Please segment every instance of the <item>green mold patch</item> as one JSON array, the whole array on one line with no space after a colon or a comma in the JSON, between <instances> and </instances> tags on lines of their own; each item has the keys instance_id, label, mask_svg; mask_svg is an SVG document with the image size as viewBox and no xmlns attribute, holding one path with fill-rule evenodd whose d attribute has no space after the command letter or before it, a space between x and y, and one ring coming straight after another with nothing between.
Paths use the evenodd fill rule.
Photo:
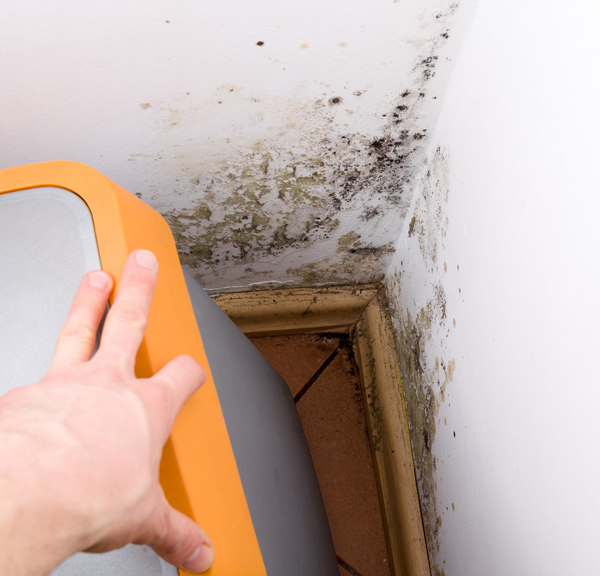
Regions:
<instances>
[{"instance_id":1,"label":"green mold patch","mask_svg":"<svg viewBox=\"0 0 600 576\"><path fill-rule=\"evenodd\" d=\"M408 236L411 238L415 230L416 220L416 215L413 215L409 225Z\"/></svg>"},{"instance_id":2,"label":"green mold patch","mask_svg":"<svg viewBox=\"0 0 600 576\"><path fill-rule=\"evenodd\" d=\"M318 201L318 197L311 193L313 188L325 184L326 180L323 173L316 170L309 175L299 176L297 173L297 166L292 165L279 172L275 179L279 198L289 204L296 205Z\"/></svg>"},{"instance_id":3,"label":"green mold patch","mask_svg":"<svg viewBox=\"0 0 600 576\"><path fill-rule=\"evenodd\" d=\"M399 271L387 277L386 286L391 311L395 320L397 349L404 392L426 541L433 575L438 576L444 573L437 560L440 550L439 531L443 523L436 496L436 457L433 449L440 422L440 410L447 400L447 389L454 377L455 359L444 359L444 341L440 336L448 333L448 303L441 275L448 267L437 263L448 225L447 207L449 184L447 153L438 148L431 155L422 189L414 205L414 213L408 224L407 238L412 238L408 244L406 258L422 259L424 268L417 265L420 293L403 294L402 280L407 272ZM423 296L423 291L430 296L422 306L414 305L416 296ZM413 285L414 276L404 287Z\"/></svg>"},{"instance_id":4,"label":"green mold patch","mask_svg":"<svg viewBox=\"0 0 600 576\"><path fill-rule=\"evenodd\" d=\"M420 308L415 316L406 311L402 314L397 348L404 391L413 454L417 476L422 514L427 544L430 557L439 551L439 529L443 520L437 509L435 474L436 460L432 450L436 435L439 407L444 402L448 377L439 384L439 362L436 370L427 369L426 344L432 339L432 326L440 321L441 315L434 301L429 301L424 307Z\"/></svg>"},{"instance_id":5,"label":"green mold patch","mask_svg":"<svg viewBox=\"0 0 600 576\"><path fill-rule=\"evenodd\" d=\"M365 245L360 241L361 236L355 232L352 231L338 238L336 253L343 253L363 255L364 256L369 255L372 257L377 258L387 254L392 254L395 250L392 242L388 242L387 244L378 246L372 245Z\"/></svg>"},{"instance_id":6,"label":"green mold patch","mask_svg":"<svg viewBox=\"0 0 600 576\"><path fill-rule=\"evenodd\" d=\"M359 240L360 236L356 232L352 231L338 238L337 245L337 253L346 252L353 248L357 248L361 246L361 244Z\"/></svg>"},{"instance_id":7,"label":"green mold patch","mask_svg":"<svg viewBox=\"0 0 600 576\"><path fill-rule=\"evenodd\" d=\"M421 196L416 201L413 215L409 224L408 237L416 236L418 241L421 254L424 260L430 262L434 266L437 262L437 256L442 239L446 236L446 231L448 224L448 218L444 208L448 202L449 180L449 166L447 155L438 147L432 156L426 175Z\"/></svg>"},{"instance_id":8,"label":"green mold patch","mask_svg":"<svg viewBox=\"0 0 600 576\"><path fill-rule=\"evenodd\" d=\"M239 135L199 159L198 146L186 145L176 159L182 173L172 194L180 204L182 195L191 200L184 209L169 206L162 211L173 230L182 262L191 268L194 276L208 279L215 286L221 284L251 285L255 280L254 267L262 272L271 269L273 281L327 284L376 281L382 278L399 231L399 222L410 222L413 192L423 173L429 148L430 106L434 106L430 83L445 59L438 55L446 39L452 9L432 12L430 39L423 42L412 72L405 78L394 99L386 98L386 108L377 110L378 118L366 129L347 121L353 110L352 98L328 94L313 100L290 101L279 112L286 115L277 130L253 132L241 123ZM416 214L410 224L410 235L423 235L427 224ZM168 129L186 121L187 115L175 119L170 108L164 108L164 120ZM282 264L293 251L304 255L289 261L294 264ZM262 139L250 142L250 133L260 134ZM425 249L432 246L426 238L422 242Z\"/></svg>"},{"instance_id":9,"label":"green mold patch","mask_svg":"<svg viewBox=\"0 0 600 576\"><path fill-rule=\"evenodd\" d=\"M173 231L182 263L193 268L200 266L218 268L223 262L252 261L278 254L286 248L306 246L313 242L327 238L339 225L339 220L331 215L323 215L324 207L321 188L326 179L322 171L323 160L318 158L302 159L294 163L278 163L274 153L266 152L257 144L252 151L237 161L222 162L219 177L205 178L194 176L189 181L203 189L203 198L181 210L171 210L163 214Z\"/></svg>"},{"instance_id":10,"label":"green mold patch","mask_svg":"<svg viewBox=\"0 0 600 576\"><path fill-rule=\"evenodd\" d=\"M343 284L348 285L382 281L384 276L384 271L388 263L389 257L394 251L393 246L389 244L379 248L373 252L361 252L347 253L342 259L327 259L319 262L307 264L301 267L287 269L287 275L297 278L293 285L306 286L311 286L327 284Z\"/></svg>"},{"instance_id":11,"label":"green mold patch","mask_svg":"<svg viewBox=\"0 0 600 576\"><path fill-rule=\"evenodd\" d=\"M210 220L211 216L212 216L212 212L209 207L206 203L200 203L194 210L194 218L202 220Z\"/></svg>"},{"instance_id":12,"label":"green mold patch","mask_svg":"<svg viewBox=\"0 0 600 576\"><path fill-rule=\"evenodd\" d=\"M311 129L294 130L294 137L286 136L291 127L269 140L257 141L247 148L236 148L228 158L213 161L199 169L186 168L184 181L193 187L195 200L183 209L169 210L163 213L173 230L182 262L192 268L200 268L218 278L224 262L231 271L231 265L240 264L244 269L254 262L263 263L287 250L309 248L332 238L334 253L329 253L302 273L305 283L311 281L329 283L353 281L350 267L358 263L358 276L365 281L381 280L387 255L394 251L390 243L396 238L395 231L387 228L381 233L380 224L389 211L396 211L399 221L405 216L410 199L406 193L424 163L427 138L412 137L427 132L418 126L423 100L417 90L403 91L389 112L382 133L376 138L360 133L352 133L336 121L335 111L319 102L305 108L302 117ZM329 259L335 256L341 257L334 265ZM416 82L426 82L417 74ZM374 276L365 276L369 270ZM367 240L376 236L378 241ZM350 227L356 231L348 233Z\"/></svg>"}]
</instances>

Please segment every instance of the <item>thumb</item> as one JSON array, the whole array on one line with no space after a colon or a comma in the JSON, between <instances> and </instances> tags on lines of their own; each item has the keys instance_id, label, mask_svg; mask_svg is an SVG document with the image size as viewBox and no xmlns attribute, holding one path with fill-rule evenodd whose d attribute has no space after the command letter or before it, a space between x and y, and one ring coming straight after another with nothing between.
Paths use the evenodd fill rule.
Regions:
<instances>
[{"instance_id":1,"label":"thumb","mask_svg":"<svg viewBox=\"0 0 600 576\"><path fill-rule=\"evenodd\" d=\"M168 562L188 572L195 573L203 572L209 569L213 562L215 554L214 548L212 543L206 534L193 520L171 507L163 496L162 505L158 506L150 520L148 528L149 538L145 543L152 547L157 554Z\"/></svg>"}]
</instances>

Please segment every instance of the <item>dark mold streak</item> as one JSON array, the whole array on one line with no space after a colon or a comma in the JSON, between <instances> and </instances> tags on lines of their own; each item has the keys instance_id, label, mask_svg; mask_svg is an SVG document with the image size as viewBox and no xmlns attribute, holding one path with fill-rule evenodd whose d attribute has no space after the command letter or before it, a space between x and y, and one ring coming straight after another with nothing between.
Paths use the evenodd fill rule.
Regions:
<instances>
[{"instance_id":1,"label":"dark mold streak","mask_svg":"<svg viewBox=\"0 0 600 576\"><path fill-rule=\"evenodd\" d=\"M349 106L340 95L333 95L327 100L318 100L306 108L307 118L314 119L316 129L300 133L302 137L292 152L277 149L267 142L257 142L253 149L222 163L219 169L208 174L190 174L190 181L201 198L191 209L172 210L164 214L174 233L182 262L200 279L205 269L218 276L223 264L243 264L245 270L255 262L265 262L287 250L306 248L330 239L341 239L347 212L357 211L363 237L360 244L337 250L338 257L289 269L290 284L300 284L365 282L381 279L393 249L391 232L385 237L377 236L382 218L392 210L398 214L398 220L406 218L412 187L424 164L427 144L427 128L420 125L429 84L438 63L438 52L445 39L437 29L427 47L428 53L418 59L409 86L403 88L385 116L387 121L376 139L359 132L336 133L327 127L333 122L342 127L336 117ZM376 241L369 240L369 236L382 238ZM256 46L263 46L265 41L259 40ZM366 90L354 91L356 97Z\"/></svg>"}]
</instances>

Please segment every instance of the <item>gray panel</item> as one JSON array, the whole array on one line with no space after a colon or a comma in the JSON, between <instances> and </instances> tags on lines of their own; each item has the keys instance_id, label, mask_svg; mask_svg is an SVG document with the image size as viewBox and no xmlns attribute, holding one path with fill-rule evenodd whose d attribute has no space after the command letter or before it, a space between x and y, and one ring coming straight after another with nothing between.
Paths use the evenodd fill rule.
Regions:
<instances>
[{"instance_id":1,"label":"gray panel","mask_svg":"<svg viewBox=\"0 0 600 576\"><path fill-rule=\"evenodd\" d=\"M109 576L113 575L134 576L178 576L178 570L158 557L151 548L145 546L129 545L117 550L100 554L80 553L73 556L52 572L49 576Z\"/></svg>"},{"instance_id":2,"label":"gray panel","mask_svg":"<svg viewBox=\"0 0 600 576\"><path fill-rule=\"evenodd\" d=\"M45 187L0 195L0 351L1 394L14 387L36 382L45 374L51 362L57 335L66 317L81 278L87 271L100 268L93 227L88 208L79 197L63 189Z\"/></svg>"},{"instance_id":3,"label":"gray panel","mask_svg":"<svg viewBox=\"0 0 600 576\"><path fill-rule=\"evenodd\" d=\"M82 276L89 271L101 268L92 220L87 205L76 195L61 188L41 187L0 195L0 375L0 395L15 387L37 382L45 373L50 365L57 336L63 324ZM148 547L129 546L120 550L104 554L79 554L66 561L52 574L56 576L176 576L179 571L158 558Z\"/></svg>"},{"instance_id":4,"label":"gray panel","mask_svg":"<svg viewBox=\"0 0 600 576\"><path fill-rule=\"evenodd\" d=\"M186 281L223 412L252 519L268 576L337 576L339 572L327 519L315 472L294 402L287 385L252 344L187 273Z\"/></svg>"}]
</instances>

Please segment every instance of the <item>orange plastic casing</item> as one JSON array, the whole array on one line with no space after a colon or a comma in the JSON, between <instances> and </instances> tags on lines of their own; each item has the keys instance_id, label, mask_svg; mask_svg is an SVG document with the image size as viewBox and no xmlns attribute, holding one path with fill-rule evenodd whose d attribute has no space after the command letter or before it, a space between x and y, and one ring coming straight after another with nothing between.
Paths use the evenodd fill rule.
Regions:
<instances>
[{"instance_id":1,"label":"orange plastic casing","mask_svg":"<svg viewBox=\"0 0 600 576\"><path fill-rule=\"evenodd\" d=\"M195 358L206 370L207 382L182 408L163 453L160 480L166 495L172 505L198 522L211 538L216 548L215 563L206 574L214 576L262 576L266 572L215 387L183 276L172 234L164 219L146 204L92 168L75 162L56 161L18 167L0 171L0 194L26 189L47 186L63 188L79 196L87 205L92 216L102 268L113 276L117 289L127 255L133 250L142 248L150 250L158 257L159 275L145 336L137 357L136 372L139 377L149 377L178 355L187 354Z\"/></svg>"}]
</instances>

